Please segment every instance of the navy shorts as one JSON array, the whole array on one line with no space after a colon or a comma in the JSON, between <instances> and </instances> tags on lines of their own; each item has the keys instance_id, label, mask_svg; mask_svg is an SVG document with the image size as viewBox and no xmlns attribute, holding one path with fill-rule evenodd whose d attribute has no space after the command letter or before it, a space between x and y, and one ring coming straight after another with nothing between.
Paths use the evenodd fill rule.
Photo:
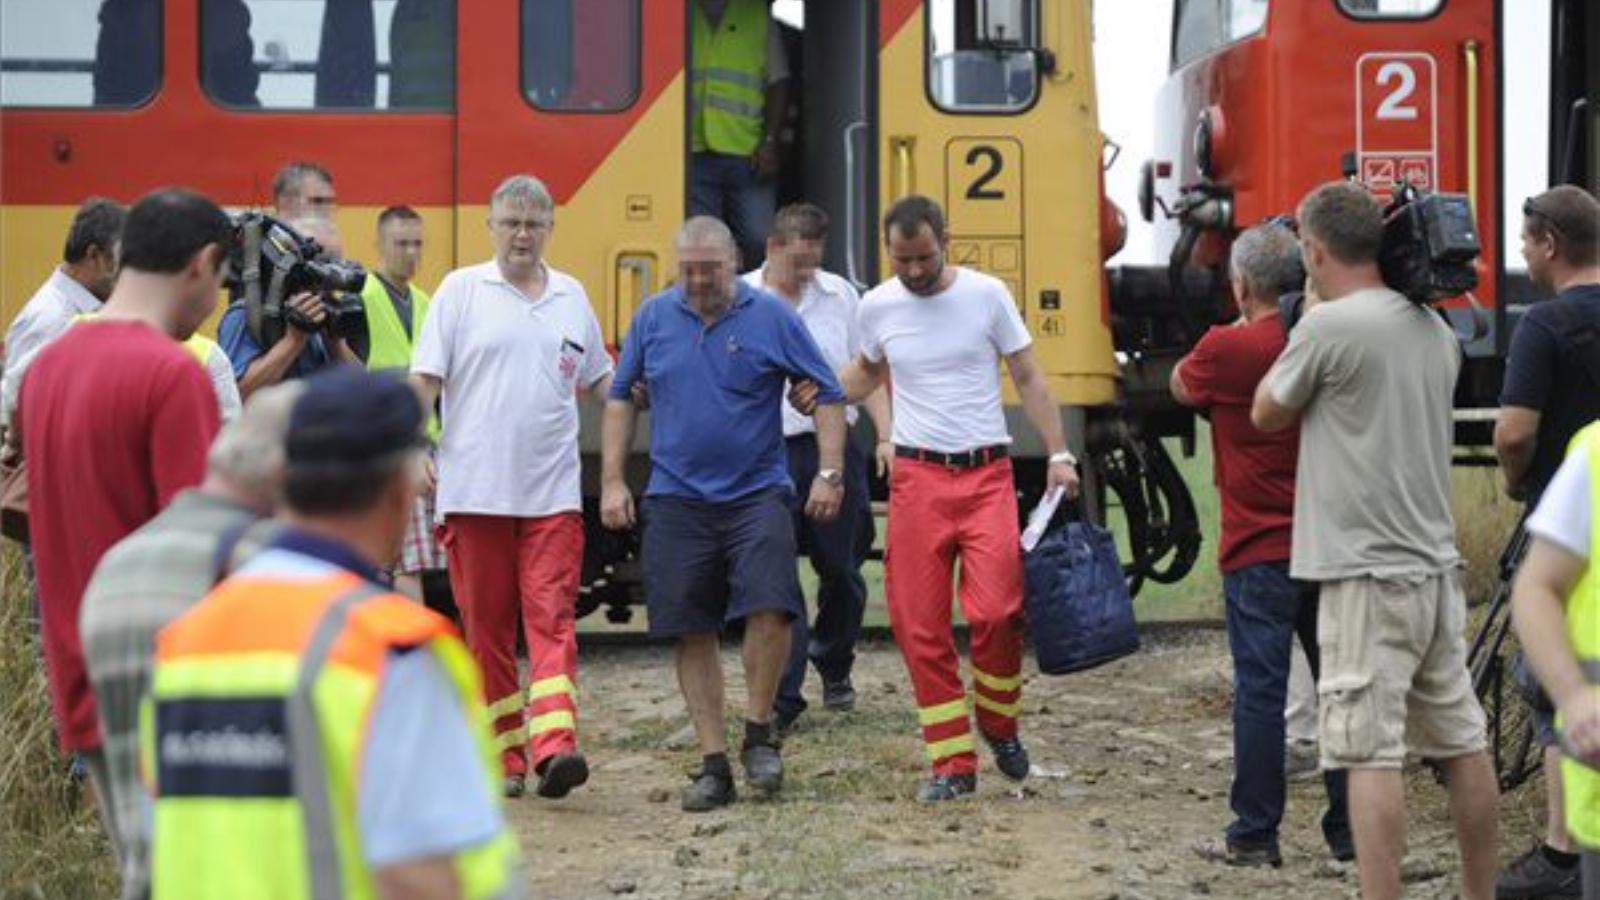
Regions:
<instances>
[{"instance_id":1,"label":"navy shorts","mask_svg":"<svg viewBox=\"0 0 1600 900\"><path fill-rule=\"evenodd\" d=\"M656 637L720 632L724 625L763 611L782 611L792 618L804 609L798 580L791 493L778 486L727 502L703 502L679 497L655 496L645 498L643 513L643 563L649 630Z\"/></svg>"}]
</instances>

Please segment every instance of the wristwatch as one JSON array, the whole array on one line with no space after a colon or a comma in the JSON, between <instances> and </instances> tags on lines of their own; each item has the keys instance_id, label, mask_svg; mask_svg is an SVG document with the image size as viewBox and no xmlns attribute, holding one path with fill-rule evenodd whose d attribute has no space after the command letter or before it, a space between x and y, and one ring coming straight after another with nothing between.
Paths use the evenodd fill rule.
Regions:
<instances>
[{"instance_id":1,"label":"wristwatch","mask_svg":"<svg viewBox=\"0 0 1600 900\"><path fill-rule=\"evenodd\" d=\"M1076 466L1078 461L1076 457L1068 450L1064 450L1051 455L1047 461L1051 464L1064 463L1070 466Z\"/></svg>"},{"instance_id":2,"label":"wristwatch","mask_svg":"<svg viewBox=\"0 0 1600 900\"><path fill-rule=\"evenodd\" d=\"M841 470L837 469L822 469L817 472L816 478L831 487L840 487L842 484L843 474Z\"/></svg>"}]
</instances>

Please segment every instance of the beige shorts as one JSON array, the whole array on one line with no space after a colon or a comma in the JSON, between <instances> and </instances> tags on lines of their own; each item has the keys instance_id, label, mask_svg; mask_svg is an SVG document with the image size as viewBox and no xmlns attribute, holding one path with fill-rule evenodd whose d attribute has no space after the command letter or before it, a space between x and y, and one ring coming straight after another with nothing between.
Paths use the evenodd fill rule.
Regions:
<instances>
[{"instance_id":1,"label":"beige shorts","mask_svg":"<svg viewBox=\"0 0 1600 900\"><path fill-rule=\"evenodd\" d=\"M1408 751L1421 758L1450 759L1486 749L1485 716L1471 686L1466 661L1466 609L1459 571L1391 578L1360 577L1321 584L1318 623L1321 654L1319 733L1323 768L1400 768Z\"/></svg>"}]
</instances>

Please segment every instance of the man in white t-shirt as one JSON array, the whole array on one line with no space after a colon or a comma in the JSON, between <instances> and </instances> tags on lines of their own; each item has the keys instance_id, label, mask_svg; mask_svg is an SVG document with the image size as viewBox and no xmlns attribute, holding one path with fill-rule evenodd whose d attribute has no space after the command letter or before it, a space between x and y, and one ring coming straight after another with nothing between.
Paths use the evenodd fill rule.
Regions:
<instances>
[{"instance_id":1,"label":"man in white t-shirt","mask_svg":"<svg viewBox=\"0 0 1600 900\"><path fill-rule=\"evenodd\" d=\"M1596 463L1600 458L1600 421L1580 430L1526 525L1533 541L1517 576L1513 597L1513 614L1518 637L1536 674L1556 706L1565 825L1582 855L1581 889L1585 898L1600 897L1600 578L1594 566L1596 496L1600 496Z\"/></svg>"},{"instance_id":2,"label":"man in white t-shirt","mask_svg":"<svg viewBox=\"0 0 1600 900\"><path fill-rule=\"evenodd\" d=\"M442 437L438 452L437 506L453 589L469 646L483 671L486 698L502 760L506 796L520 796L531 763L540 796L558 798L587 780L589 767L576 748L575 693L576 663L575 610L584 546L580 480L578 390L603 398L613 367L583 285L543 262L543 252L554 224L554 202L541 181L521 174L503 181L491 199L489 221L496 259L449 273L434 295L414 352L411 377L428 409L442 392ZM525 695L518 678L515 635L520 614L530 661L530 682Z\"/></svg>"},{"instance_id":3,"label":"man in white t-shirt","mask_svg":"<svg viewBox=\"0 0 1600 900\"><path fill-rule=\"evenodd\" d=\"M860 570L876 533L868 493L867 458L855 441L846 435L843 507L838 518L824 522L795 513L795 532L798 545L808 557L818 580L815 623L799 615L792 622L790 654L774 705L773 726L780 734L788 731L807 705L802 693L808 657L822 678L824 708L837 712L852 710L856 699L850 675L868 592ZM750 286L768 291L794 307L830 367L838 371L860 352L857 321L860 296L847 279L819 268L829 220L825 212L811 203L796 203L779 210L768 233L765 265L741 276ZM790 479L796 485L809 485L820 470L815 421L783 403L782 422ZM887 393L880 388L863 401L878 435L875 453L879 476L886 475L893 458ZM847 424L854 426L859 412L853 406L846 410Z\"/></svg>"},{"instance_id":4,"label":"man in white t-shirt","mask_svg":"<svg viewBox=\"0 0 1600 900\"><path fill-rule=\"evenodd\" d=\"M961 564L960 604L970 628L974 700L979 728L1006 777L1022 781L1029 772L1028 756L1017 734L1021 684L1023 583L1016 499L998 367L1004 359L1028 419L1048 448L1047 489L1062 487L1070 498L1079 491L1075 460L1067 448L1058 407L1031 350L1032 341L1011 295L1001 281L975 271L946 265L948 234L942 209L930 198L913 195L896 202L884 217L885 250L897 277L868 292L860 309L861 351L840 375L850 401L858 401L876 389L887 372L892 379L893 437L897 459L891 477L885 584L892 627L914 687L924 741L933 774L917 796L927 802L955 799L975 791L977 756L951 623L950 588L957 558Z\"/></svg>"}]
</instances>

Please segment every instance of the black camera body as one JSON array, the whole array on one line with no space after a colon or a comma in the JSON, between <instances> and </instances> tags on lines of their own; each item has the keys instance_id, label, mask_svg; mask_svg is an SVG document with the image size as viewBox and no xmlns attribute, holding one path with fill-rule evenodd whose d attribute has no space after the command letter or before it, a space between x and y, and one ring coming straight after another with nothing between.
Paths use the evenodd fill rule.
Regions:
<instances>
[{"instance_id":1,"label":"black camera body","mask_svg":"<svg viewBox=\"0 0 1600 900\"><path fill-rule=\"evenodd\" d=\"M1478 280L1474 262L1482 251L1469 199L1459 194L1423 193L1403 181L1395 190L1393 201L1385 211L1384 234L1379 256L1380 271L1386 284L1415 303L1428 304L1464 294L1476 288Z\"/></svg>"},{"instance_id":2,"label":"black camera body","mask_svg":"<svg viewBox=\"0 0 1600 900\"><path fill-rule=\"evenodd\" d=\"M365 309L359 295L368 276L364 268L355 262L322 258L325 251L318 242L295 231L292 227L267 214L254 211L241 214L234 219L235 233L227 263L226 284L232 294L245 303L248 328L253 339L263 348L273 346L291 327L306 332L324 331L347 340L358 340L366 335ZM329 320L320 328L286 302L293 296L306 292L321 294Z\"/></svg>"}]
</instances>

